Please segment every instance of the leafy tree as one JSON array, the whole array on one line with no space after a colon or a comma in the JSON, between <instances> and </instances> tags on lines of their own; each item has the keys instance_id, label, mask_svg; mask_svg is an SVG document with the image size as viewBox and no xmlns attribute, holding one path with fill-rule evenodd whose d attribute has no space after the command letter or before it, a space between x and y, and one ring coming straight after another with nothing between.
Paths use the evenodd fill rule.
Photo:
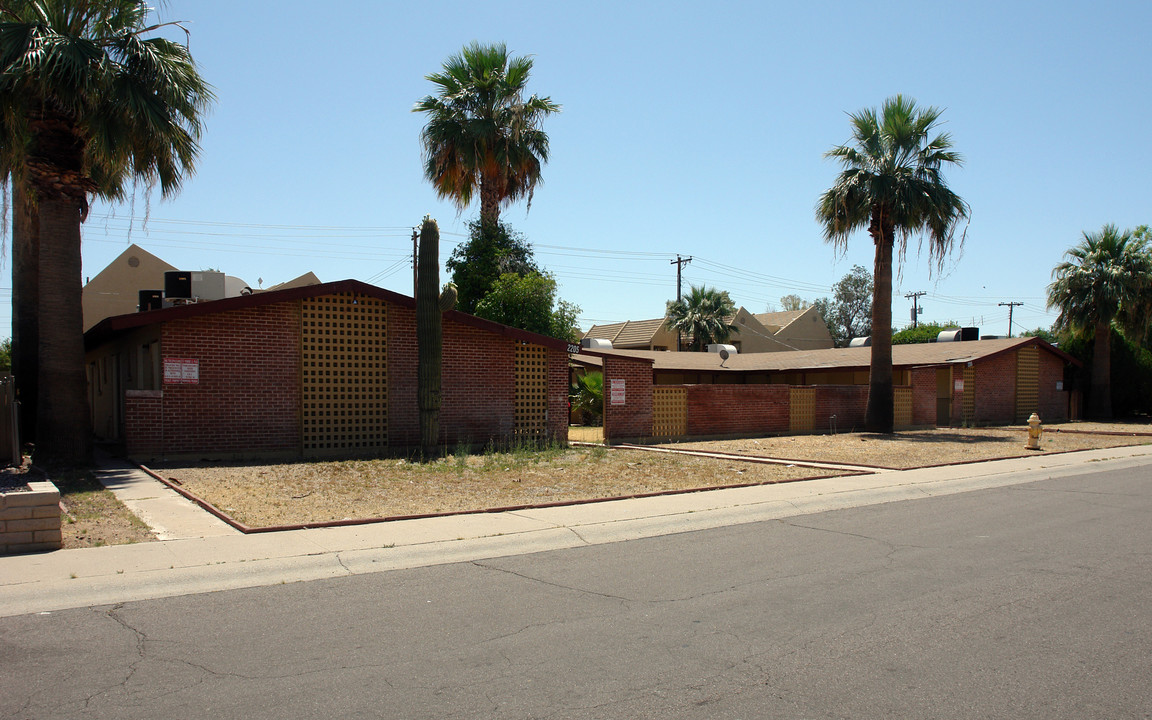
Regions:
<instances>
[{"instance_id":1,"label":"leafy tree","mask_svg":"<svg viewBox=\"0 0 1152 720\"><path fill-rule=\"evenodd\" d=\"M814 304L794 294L790 294L780 298L781 307L783 311L796 311L803 310Z\"/></svg>"},{"instance_id":2,"label":"leafy tree","mask_svg":"<svg viewBox=\"0 0 1152 720\"><path fill-rule=\"evenodd\" d=\"M1054 345L1059 342L1059 336L1049 328L1037 327L1036 329L1021 332L1019 336L1022 337L1036 337Z\"/></svg>"},{"instance_id":3,"label":"leafy tree","mask_svg":"<svg viewBox=\"0 0 1152 720\"><path fill-rule=\"evenodd\" d=\"M872 276L864 267L856 265L833 286L833 298L820 298L815 304L838 348L847 346L852 338L869 336L872 310L873 285Z\"/></svg>"},{"instance_id":4,"label":"leafy tree","mask_svg":"<svg viewBox=\"0 0 1152 720\"><path fill-rule=\"evenodd\" d=\"M89 199L96 193L117 197L129 176L159 184L165 197L179 190L184 174L192 169L199 149L200 120L213 96L200 76L186 47L166 39L145 37L162 26L147 24L150 8L140 0L7 0L0 8L0 171L13 187L27 194L37 218L36 263L15 262L22 272L36 272L38 287L53 288L51 293L37 293L36 313L53 321L38 324L37 462L81 464L90 460L91 446L82 332L80 226L87 214Z\"/></svg>"},{"instance_id":5,"label":"leafy tree","mask_svg":"<svg viewBox=\"0 0 1152 720\"><path fill-rule=\"evenodd\" d=\"M902 344L910 344L934 342L941 331L958 329L960 325L952 321L944 323L919 323L916 328L909 327L897 332L893 333L892 340L893 345Z\"/></svg>"},{"instance_id":6,"label":"leafy tree","mask_svg":"<svg viewBox=\"0 0 1152 720\"><path fill-rule=\"evenodd\" d=\"M698 351L704 350L708 344L725 343L733 333L738 333L740 328L729 323L729 319L735 314L736 308L727 291L719 291L714 288L693 285L688 293L684 294L680 300L667 302L666 317L670 329L691 337L691 349Z\"/></svg>"},{"instance_id":7,"label":"leafy tree","mask_svg":"<svg viewBox=\"0 0 1152 720\"><path fill-rule=\"evenodd\" d=\"M514 327L574 342L578 341L579 333L576 324L576 318L580 311L579 307L556 298L556 280L548 273L532 272L526 275L505 273L496 281L491 290L477 305L475 315Z\"/></svg>"},{"instance_id":8,"label":"leafy tree","mask_svg":"<svg viewBox=\"0 0 1152 720\"><path fill-rule=\"evenodd\" d=\"M1149 298L1152 294L1152 251L1147 240L1109 224L1096 233L1084 232L1082 241L1064 254L1067 259L1053 270L1054 281L1048 286L1048 307L1060 310L1054 327L1081 336L1092 333L1094 337L1092 372L1088 403L1089 416L1099 419L1112 418L1111 385L1111 326L1116 321L1130 338L1141 339L1148 330Z\"/></svg>"},{"instance_id":9,"label":"leafy tree","mask_svg":"<svg viewBox=\"0 0 1152 720\"><path fill-rule=\"evenodd\" d=\"M12 367L12 338L5 338L0 344L0 371L5 372L11 371Z\"/></svg>"},{"instance_id":10,"label":"leafy tree","mask_svg":"<svg viewBox=\"0 0 1152 720\"><path fill-rule=\"evenodd\" d=\"M451 274L458 293L457 308L466 313L475 313L477 305L491 290L502 274L526 275L541 271L535 261L532 248L523 235L504 223L489 223L474 221L469 224L469 240L457 246L445 264L446 268Z\"/></svg>"},{"instance_id":11,"label":"leafy tree","mask_svg":"<svg viewBox=\"0 0 1152 720\"><path fill-rule=\"evenodd\" d=\"M916 235L927 236L930 254L941 266L953 247L956 227L969 213L968 205L943 182L942 166L962 164L960 155L952 150L951 138L946 132L930 137L942 112L934 107L920 108L911 100L899 95L885 100L879 114L870 108L851 115L854 144L835 147L824 155L838 160L843 167L833 186L820 196L815 215L823 227L825 240L843 249L853 231L866 228L875 246L870 383L865 422L868 431L892 433L894 424L892 352L892 269L894 253L902 261L909 239Z\"/></svg>"},{"instance_id":12,"label":"leafy tree","mask_svg":"<svg viewBox=\"0 0 1152 720\"><path fill-rule=\"evenodd\" d=\"M1110 330L1110 373L1123 378L1124 382L1111 384L1111 403L1114 414L1119 417L1152 414L1152 352L1126 337L1114 325ZM1075 387L1089 387L1094 373L1095 339L1094 333L1062 336L1061 349L1080 360L1084 365L1073 372L1072 380Z\"/></svg>"},{"instance_id":13,"label":"leafy tree","mask_svg":"<svg viewBox=\"0 0 1152 720\"><path fill-rule=\"evenodd\" d=\"M523 97L533 63L531 57L510 58L504 43L487 45L473 42L446 60L441 71L425 77L439 88L436 95L428 95L416 103L412 111L427 113L427 122L421 134L425 176L434 186L439 197L451 199L462 212L478 191L481 200L480 217L484 222L498 223L500 207L526 196L530 208L535 186L542 181L541 170L549 156L549 137L540 127L543 119L562 109L548 97Z\"/></svg>"}]
</instances>

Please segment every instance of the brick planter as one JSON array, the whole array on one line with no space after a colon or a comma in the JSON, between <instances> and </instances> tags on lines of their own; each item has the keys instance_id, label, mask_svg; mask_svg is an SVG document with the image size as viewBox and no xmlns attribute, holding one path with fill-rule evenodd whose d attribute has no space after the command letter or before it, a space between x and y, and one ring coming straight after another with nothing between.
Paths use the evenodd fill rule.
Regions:
<instances>
[{"instance_id":1,"label":"brick planter","mask_svg":"<svg viewBox=\"0 0 1152 720\"><path fill-rule=\"evenodd\" d=\"M60 498L60 493L52 481L27 482L30 491L0 493L0 554L9 554L60 549L62 545Z\"/></svg>"}]
</instances>

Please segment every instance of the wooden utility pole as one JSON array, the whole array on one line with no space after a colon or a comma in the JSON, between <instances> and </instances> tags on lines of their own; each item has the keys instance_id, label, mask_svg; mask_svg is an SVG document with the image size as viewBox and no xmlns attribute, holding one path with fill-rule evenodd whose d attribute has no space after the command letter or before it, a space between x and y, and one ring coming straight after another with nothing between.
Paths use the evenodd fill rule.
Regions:
<instances>
[{"instance_id":1,"label":"wooden utility pole","mask_svg":"<svg viewBox=\"0 0 1152 720\"><path fill-rule=\"evenodd\" d=\"M912 328L915 329L918 327L918 317L919 313L918 298L926 294L924 291L917 291L905 294L904 298L911 298L913 302L913 306L911 314L912 316Z\"/></svg>"},{"instance_id":2,"label":"wooden utility pole","mask_svg":"<svg viewBox=\"0 0 1152 720\"><path fill-rule=\"evenodd\" d=\"M997 304L1000 306L1009 306L1009 315L1008 338L1012 337L1013 313L1014 307L1023 305L1023 302L1002 302Z\"/></svg>"},{"instance_id":3,"label":"wooden utility pole","mask_svg":"<svg viewBox=\"0 0 1152 720\"><path fill-rule=\"evenodd\" d=\"M677 265L677 282L676 301L679 302L682 298L682 268L684 264L688 264L692 261L692 257L683 258L678 254L676 260L669 262ZM677 345L676 350L678 353L681 349L681 334L679 330L677 332Z\"/></svg>"}]
</instances>

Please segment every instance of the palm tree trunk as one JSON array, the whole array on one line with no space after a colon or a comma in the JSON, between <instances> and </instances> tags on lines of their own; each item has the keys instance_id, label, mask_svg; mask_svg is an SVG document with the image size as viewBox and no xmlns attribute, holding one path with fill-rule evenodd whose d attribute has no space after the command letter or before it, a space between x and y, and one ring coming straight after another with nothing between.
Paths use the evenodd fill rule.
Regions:
<instances>
[{"instance_id":1,"label":"palm tree trunk","mask_svg":"<svg viewBox=\"0 0 1152 720\"><path fill-rule=\"evenodd\" d=\"M1095 326L1095 339L1093 353L1093 363L1090 390L1089 415L1092 419L1103 420L1110 420L1112 416L1112 410L1110 386L1110 351L1111 329L1110 323L1102 322L1097 322Z\"/></svg>"},{"instance_id":2,"label":"palm tree trunk","mask_svg":"<svg viewBox=\"0 0 1152 720\"><path fill-rule=\"evenodd\" d=\"M39 203L40 232L39 237L39 317L44 319L39 328L39 401L37 409L38 428L35 461L44 464L86 465L91 462L92 436L88 400L83 333L80 226L82 213L82 200L63 197L55 199L42 198Z\"/></svg>"},{"instance_id":3,"label":"palm tree trunk","mask_svg":"<svg viewBox=\"0 0 1152 720\"><path fill-rule=\"evenodd\" d=\"M872 313L870 382L865 421L865 427L868 432L892 433L894 429L894 408L892 354L892 327L891 323L893 234L885 228L875 233L874 289Z\"/></svg>"},{"instance_id":4,"label":"palm tree trunk","mask_svg":"<svg viewBox=\"0 0 1152 720\"><path fill-rule=\"evenodd\" d=\"M491 223L494 227L499 221L499 209L500 193L494 182L490 181L486 181L482 179L480 190L481 203L480 214L481 221L485 223Z\"/></svg>"},{"instance_id":5,"label":"palm tree trunk","mask_svg":"<svg viewBox=\"0 0 1152 720\"><path fill-rule=\"evenodd\" d=\"M39 251L39 221L37 213L23 184L13 181L13 231L12 235L13 261L12 297L13 309L13 346L12 367L19 404L19 426L21 442L34 442L36 437L36 412L38 392L38 367L39 339L38 323Z\"/></svg>"}]
</instances>

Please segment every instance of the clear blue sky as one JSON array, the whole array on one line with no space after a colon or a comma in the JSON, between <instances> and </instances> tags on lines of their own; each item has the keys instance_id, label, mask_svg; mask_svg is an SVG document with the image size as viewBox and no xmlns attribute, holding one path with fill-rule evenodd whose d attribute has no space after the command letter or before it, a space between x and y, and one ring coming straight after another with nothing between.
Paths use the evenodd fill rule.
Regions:
<instances>
[{"instance_id":1,"label":"clear blue sky","mask_svg":"<svg viewBox=\"0 0 1152 720\"><path fill-rule=\"evenodd\" d=\"M427 213L441 222L443 261L462 239L476 206L460 214L422 179L418 135L424 121L410 107L433 87L423 78L470 41L505 41L512 52L536 57L530 90L563 104L563 113L546 122L553 153L529 213L520 203L502 217L527 235L543 265L557 276L561 297L582 306L581 325L658 317L675 293L675 255L693 256L684 281L727 289L738 304L760 313L790 292L814 301L857 263L872 269L872 245L861 232L843 257L823 241L812 208L839 170L822 153L850 138L847 114L901 93L944 109L944 127L967 162L945 179L973 207L964 245L938 274L912 249L896 282L893 316L897 326L908 322L907 291L925 290L923 321L975 322L986 335L1007 332L1007 301L1025 303L1015 311L1015 330L1051 324L1044 297L1052 269L1085 230L1152 223L1148 128L1152 113L1152 3L887 2L729 3L374 2L347 0L323 7L293 0L171 0L161 17L188 21L193 55L219 97L207 124L199 167L176 199L116 207L95 206L84 230L84 274L94 275L133 241L184 270L218 268L265 287L313 270L324 282L354 277L411 295L410 230Z\"/></svg>"}]
</instances>

